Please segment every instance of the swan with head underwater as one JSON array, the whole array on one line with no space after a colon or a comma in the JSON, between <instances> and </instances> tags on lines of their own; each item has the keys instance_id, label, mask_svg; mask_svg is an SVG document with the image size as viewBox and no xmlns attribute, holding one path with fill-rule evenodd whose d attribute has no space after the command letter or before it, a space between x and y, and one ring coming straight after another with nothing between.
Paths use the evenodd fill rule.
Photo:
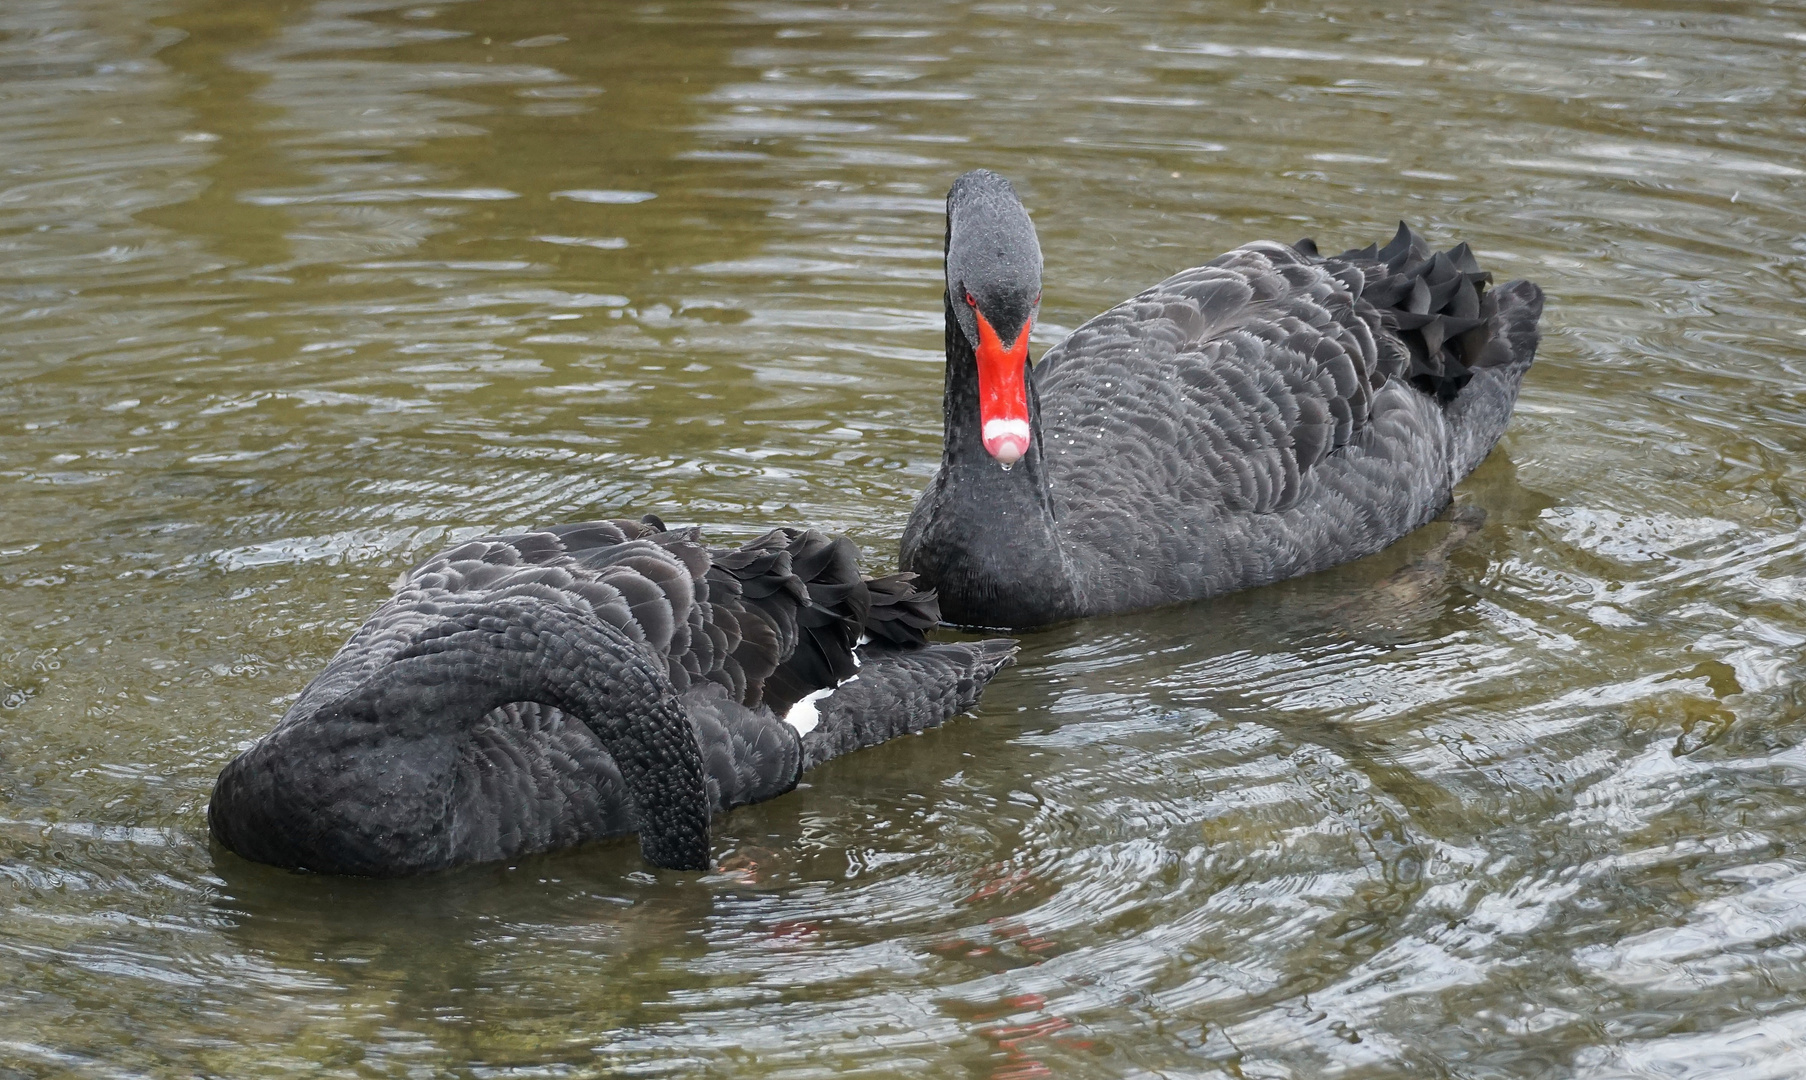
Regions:
<instances>
[{"instance_id":1,"label":"swan with head underwater","mask_svg":"<svg viewBox=\"0 0 1806 1080\"><path fill-rule=\"evenodd\" d=\"M1402 222L1391 242L1324 258L1312 244L1251 243L1164 281L1085 323L1031 364L1028 338L1040 305L1042 260L1034 227L1008 180L982 169L959 176L946 198L944 447L941 469L919 499L902 540L899 564L935 588L949 623L1023 628L1198 599L1316 571L1375 552L1434 518L1502 435L1537 346L1543 292L1527 280L1492 288L1465 243L1436 254Z\"/></svg>"},{"instance_id":2,"label":"swan with head underwater","mask_svg":"<svg viewBox=\"0 0 1806 1080\"><path fill-rule=\"evenodd\" d=\"M418 566L303 691L275 728L224 767L208 807L209 830L223 846L252 861L326 873L391 876L509 858L637 831L644 859L660 867L698 871L710 866L710 816L792 791L803 772L847 752L938 725L975 705L987 681L1012 660L1014 641L929 643L923 635L939 621L934 594L914 588L909 573L869 580L858 572L852 543L813 530L777 529L736 548L709 548L694 529L673 531L651 516L638 521L593 522L469 541Z\"/></svg>"}]
</instances>

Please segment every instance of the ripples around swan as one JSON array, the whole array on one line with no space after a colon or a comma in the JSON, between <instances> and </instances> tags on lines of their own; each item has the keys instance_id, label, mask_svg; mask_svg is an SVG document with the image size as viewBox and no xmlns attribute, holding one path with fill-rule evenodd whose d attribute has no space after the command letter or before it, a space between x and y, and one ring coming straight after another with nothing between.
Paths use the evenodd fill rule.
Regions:
<instances>
[{"instance_id":1,"label":"ripples around swan","mask_svg":"<svg viewBox=\"0 0 1806 1080\"><path fill-rule=\"evenodd\" d=\"M1806 1071L1806 832L1802 495L1806 12L1735 5L1171 5L717 4L34 2L0 7L0 1040L5 1076L679 1075L1788 1077ZM700 878L644 873L629 844L383 884L286 875L211 852L202 813L216 771L273 720L408 564L467 535L536 523L651 511L732 538L784 519L848 530L881 567L939 456L940 198L953 174L983 164L1012 175L1036 217L1049 268L1038 350L1100 308L1176 269L1255 237L1361 245L1407 216L1439 244L1466 238L1501 277L1533 276L1550 294L1545 345L1506 441L1460 494L1485 520L1442 521L1368 562L1224 601L1036 633L973 718L832 763L792 796L735 812L718 826L718 871Z\"/></svg>"}]
</instances>

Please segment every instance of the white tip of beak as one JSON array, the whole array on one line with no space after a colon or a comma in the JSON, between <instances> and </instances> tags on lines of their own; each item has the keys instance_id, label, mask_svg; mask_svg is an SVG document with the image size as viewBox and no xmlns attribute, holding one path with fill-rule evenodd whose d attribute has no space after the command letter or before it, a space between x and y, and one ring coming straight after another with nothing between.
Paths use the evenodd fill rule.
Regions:
<instances>
[{"instance_id":1,"label":"white tip of beak","mask_svg":"<svg viewBox=\"0 0 1806 1080\"><path fill-rule=\"evenodd\" d=\"M984 424L982 437L985 449L1007 469L1023 457L1029 445L1030 429L1027 421L1016 419L993 419Z\"/></svg>"}]
</instances>

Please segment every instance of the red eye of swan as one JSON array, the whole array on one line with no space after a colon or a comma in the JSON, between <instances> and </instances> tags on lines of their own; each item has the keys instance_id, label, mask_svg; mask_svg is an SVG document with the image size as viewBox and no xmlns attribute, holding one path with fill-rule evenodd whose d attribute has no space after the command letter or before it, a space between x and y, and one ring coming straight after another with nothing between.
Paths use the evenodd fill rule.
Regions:
<instances>
[{"instance_id":1,"label":"red eye of swan","mask_svg":"<svg viewBox=\"0 0 1806 1080\"><path fill-rule=\"evenodd\" d=\"M965 301L970 307L977 308L978 304L974 296L969 291L965 295Z\"/></svg>"}]
</instances>

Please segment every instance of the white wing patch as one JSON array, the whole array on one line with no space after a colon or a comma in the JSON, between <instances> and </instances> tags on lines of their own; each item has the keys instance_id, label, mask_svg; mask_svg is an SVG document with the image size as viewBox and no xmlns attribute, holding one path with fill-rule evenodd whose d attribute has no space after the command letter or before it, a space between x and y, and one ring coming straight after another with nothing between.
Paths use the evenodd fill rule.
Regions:
<instances>
[{"instance_id":1,"label":"white wing patch","mask_svg":"<svg viewBox=\"0 0 1806 1080\"><path fill-rule=\"evenodd\" d=\"M834 693L838 688L854 681L858 678L856 674L838 683L835 687L819 689L808 694L790 707L783 718L785 722L797 730L799 736L809 734L819 723L820 717L816 702ZM856 669L862 665L862 661L856 648L851 655ZM860 644L864 644L867 639L862 637Z\"/></svg>"},{"instance_id":2,"label":"white wing patch","mask_svg":"<svg viewBox=\"0 0 1806 1080\"><path fill-rule=\"evenodd\" d=\"M785 722L797 730L799 735L806 735L818 725L820 717L815 702L833 693L836 688L823 688L810 693L792 705L783 718Z\"/></svg>"}]
</instances>

